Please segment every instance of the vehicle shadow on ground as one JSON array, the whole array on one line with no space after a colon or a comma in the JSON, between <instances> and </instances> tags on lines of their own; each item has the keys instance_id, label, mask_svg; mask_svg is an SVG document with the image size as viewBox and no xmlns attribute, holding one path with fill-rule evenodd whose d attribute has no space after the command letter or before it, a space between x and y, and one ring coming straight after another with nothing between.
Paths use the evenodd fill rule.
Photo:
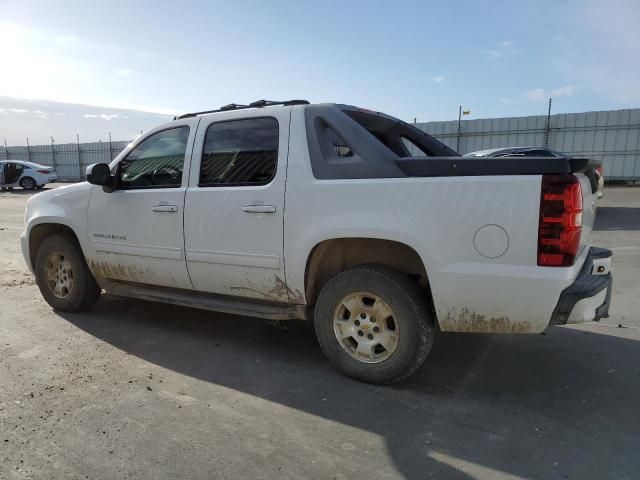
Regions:
<instances>
[{"instance_id":1,"label":"vehicle shadow on ground","mask_svg":"<svg viewBox=\"0 0 640 480\"><path fill-rule=\"evenodd\" d=\"M640 230L640 208L626 207L599 207L597 213L594 226L594 230L598 231L617 230Z\"/></svg>"},{"instance_id":2,"label":"vehicle shadow on ground","mask_svg":"<svg viewBox=\"0 0 640 480\"><path fill-rule=\"evenodd\" d=\"M437 478L473 478L463 470L478 468L488 477L504 473L529 478L640 478L636 448L640 443L637 408L640 403L640 342L617 337L562 328L552 328L546 336L496 336L461 334L440 334L426 364L405 383L389 387L367 385L341 376L325 361L312 331L300 322L285 323L280 329L262 320L219 314L175 306L149 303L104 295L91 312L82 314L59 314L77 327L130 354L185 375L233 389L379 435L384 439L396 468L408 479ZM595 332L609 327L593 327Z\"/></svg>"}]
</instances>

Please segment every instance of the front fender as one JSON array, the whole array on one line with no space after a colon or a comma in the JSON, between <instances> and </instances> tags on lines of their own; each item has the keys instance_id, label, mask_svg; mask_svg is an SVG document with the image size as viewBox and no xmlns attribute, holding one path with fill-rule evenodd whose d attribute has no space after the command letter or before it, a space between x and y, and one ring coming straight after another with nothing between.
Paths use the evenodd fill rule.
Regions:
<instances>
[{"instance_id":1,"label":"front fender","mask_svg":"<svg viewBox=\"0 0 640 480\"><path fill-rule=\"evenodd\" d=\"M85 250L87 233L87 210L91 190L91 186L85 182L55 189L33 196L27 203L25 214L25 230L21 237L21 246L25 260L30 269L33 269L29 246L33 230L42 225L61 225L71 230L75 235L84 253Z\"/></svg>"}]
</instances>

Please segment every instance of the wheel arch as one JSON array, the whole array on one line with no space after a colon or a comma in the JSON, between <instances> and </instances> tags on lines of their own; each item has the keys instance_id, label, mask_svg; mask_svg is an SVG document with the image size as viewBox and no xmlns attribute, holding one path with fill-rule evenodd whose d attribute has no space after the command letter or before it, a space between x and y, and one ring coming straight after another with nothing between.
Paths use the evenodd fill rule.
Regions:
<instances>
[{"instance_id":1,"label":"wheel arch","mask_svg":"<svg viewBox=\"0 0 640 480\"><path fill-rule=\"evenodd\" d=\"M385 239L362 237L344 237L324 240L316 244L311 250L307 258L304 279L305 296L308 305L314 305L321 289L330 278L341 271L361 264L375 264L384 265L395 269L413 278L419 286L428 296L428 301L432 308L433 302L426 266L417 251L406 243Z\"/></svg>"},{"instance_id":2,"label":"wheel arch","mask_svg":"<svg viewBox=\"0 0 640 480\"><path fill-rule=\"evenodd\" d=\"M34 260L38 250L44 239L55 234L63 235L71 239L77 246L82 253L82 249L78 237L71 227L63 223L47 222L45 223L40 223L31 227L29 231L29 260L31 268L35 268Z\"/></svg>"},{"instance_id":3,"label":"wheel arch","mask_svg":"<svg viewBox=\"0 0 640 480\"><path fill-rule=\"evenodd\" d=\"M32 181L34 186L33 188L37 187L38 184L36 180L33 176L26 174L28 175L23 175L19 178L17 183L23 188L22 185L23 181L27 180L28 179Z\"/></svg>"}]
</instances>

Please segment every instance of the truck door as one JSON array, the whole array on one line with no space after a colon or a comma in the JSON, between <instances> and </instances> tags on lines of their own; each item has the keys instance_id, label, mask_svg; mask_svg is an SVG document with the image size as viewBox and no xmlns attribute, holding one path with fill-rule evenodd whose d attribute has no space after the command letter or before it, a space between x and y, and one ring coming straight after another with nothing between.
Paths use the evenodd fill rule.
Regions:
<instances>
[{"instance_id":1,"label":"truck door","mask_svg":"<svg viewBox=\"0 0 640 480\"><path fill-rule=\"evenodd\" d=\"M257 116L255 110L202 119L196 139L189 183L185 203L185 244L188 272L196 290L215 293L284 302L290 301L285 281L283 250L283 223L284 193L287 164L290 109L278 108Z\"/></svg>"},{"instance_id":2,"label":"truck door","mask_svg":"<svg viewBox=\"0 0 640 480\"><path fill-rule=\"evenodd\" d=\"M118 164L115 171L117 182L116 190L108 194L99 186L94 186L91 194L88 213L88 263L93 273L107 278L163 286L192 289L185 264L183 228L184 197L187 186L189 162L198 119L174 121L175 126L153 132L135 146Z\"/></svg>"}]
</instances>

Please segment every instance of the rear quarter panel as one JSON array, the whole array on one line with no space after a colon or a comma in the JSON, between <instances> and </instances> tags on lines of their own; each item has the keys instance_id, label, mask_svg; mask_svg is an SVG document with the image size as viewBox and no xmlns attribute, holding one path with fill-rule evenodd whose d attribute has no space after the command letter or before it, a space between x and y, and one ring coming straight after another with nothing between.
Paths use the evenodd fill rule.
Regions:
<instances>
[{"instance_id":1,"label":"rear quarter panel","mask_svg":"<svg viewBox=\"0 0 640 480\"><path fill-rule=\"evenodd\" d=\"M294 290L305 291L305 270L307 259L314 246L327 239L355 237L389 239L407 244L419 254L426 268L438 321L442 331L514 333L537 333L545 330L561 292L576 276L583 259L570 268L543 268L537 266L537 234L541 176L448 177L345 180L316 180L311 171L302 120L293 113L285 212L284 238L287 284ZM482 228L488 226L490 232L499 232L496 225L506 233L498 235L497 242L506 242L506 251L495 258L488 258L479 252L477 246L482 250Z\"/></svg>"}]
</instances>

